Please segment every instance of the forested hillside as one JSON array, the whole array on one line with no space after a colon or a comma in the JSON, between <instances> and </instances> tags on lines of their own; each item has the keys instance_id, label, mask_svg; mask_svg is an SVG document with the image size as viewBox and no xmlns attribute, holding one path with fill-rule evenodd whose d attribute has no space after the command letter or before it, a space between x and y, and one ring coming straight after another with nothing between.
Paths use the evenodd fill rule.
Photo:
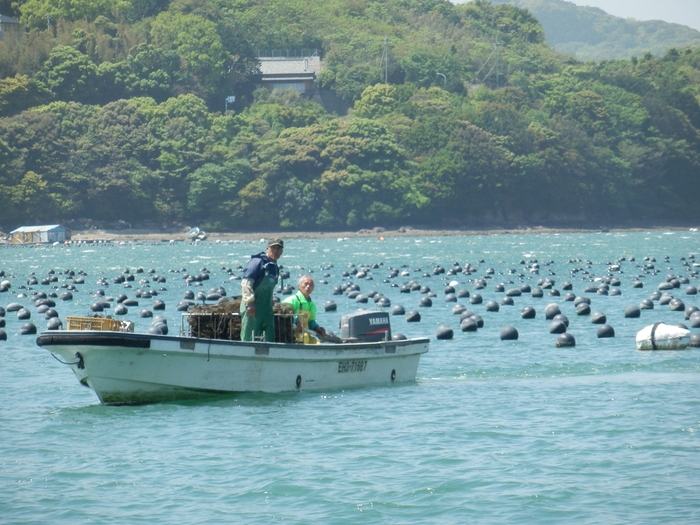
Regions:
<instances>
[{"instance_id":1,"label":"forested hillside","mask_svg":"<svg viewBox=\"0 0 700 525\"><path fill-rule=\"evenodd\" d=\"M638 57L647 52L663 55L669 48L677 47L700 46L700 32L689 27L657 20L641 21L613 16L598 8L587 6L580 6L565 0L493 0L494 4L507 4L529 10L544 27L546 40L558 51L569 54L582 61Z\"/></svg>"},{"instance_id":2,"label":"forested hillside","mask_svg":"<svg viewBox=\"0 0 700 525\"><path fill-rule=\"evenodd\" d=\"M581 63L553 51L545 41L543 29L529 11L480 1L456 6L445 0L95 0L28 0L18 7L23 29L21 38L0 40L0 224L5 230L22 224L59 222L75 219L196 224L210 230L335 229L406 225L463 227L481 223L528 224L566 221L573 225L626 220L698 220L700 212L695 202L700 186L700 49L672 49L660 56L642 55L639 59ZM325 65L319 83L353 105L349 115L336 116L294 91L255 90L258 49L303 49L320 49ZM224 114L224 98L234 93L237 102ZM388 61L381 60L387 40Z\"/></svg>"}]
</instances>

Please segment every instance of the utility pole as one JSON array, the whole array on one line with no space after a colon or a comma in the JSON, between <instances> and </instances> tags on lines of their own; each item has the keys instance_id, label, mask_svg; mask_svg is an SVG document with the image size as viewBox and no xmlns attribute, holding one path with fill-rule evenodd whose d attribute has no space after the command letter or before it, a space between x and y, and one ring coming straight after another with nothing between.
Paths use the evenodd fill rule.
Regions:
<instances>
[{"instance_id":1,"label":"utility pole","mask_svg":"<svg viewBox=\"0 0 700 525\"><path fill-rule=\"evenodd\" d=\"M495 58L496 80L496 87L498 90L499 86L499 53L498 44L498 40L496 37L495 42Z\"/></svg>"},{"instance_id":2,"label":"utility pole","mask_svg":"<svg viewBox=\"0 0 700 525\"><path fill-rule=\"evenodd\" d=\"M388 55L389 51L388 44L388 37L385 36L384 44L384 48L382 56L382 60L384 67L384 83L387 84L388 82ZM380 64L381 67L381 61Z\"/></svg>"}]
</instances>

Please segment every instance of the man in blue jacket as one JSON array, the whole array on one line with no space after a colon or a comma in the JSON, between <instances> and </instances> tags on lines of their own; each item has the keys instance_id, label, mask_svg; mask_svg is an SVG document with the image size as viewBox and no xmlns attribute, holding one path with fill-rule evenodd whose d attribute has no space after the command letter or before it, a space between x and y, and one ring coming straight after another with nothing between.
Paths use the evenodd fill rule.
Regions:
<instances>
[{"instance_id":1,"label":"man in blue jacket","mask_svg":"<svg viewBox=\"0 0 700 525\"><path fill-rule=\"evenodd\" d=\"M252 255L243 274L241 286L242 290L242 297L240 310L242 323L241 336L241 341L251 341L264 333L266 342L275 342L273 303L273 294L279 278L279 268L276 261L282 256L284 244L281 239L269 239L266 251Z\"/></svg>"}]
</instances>

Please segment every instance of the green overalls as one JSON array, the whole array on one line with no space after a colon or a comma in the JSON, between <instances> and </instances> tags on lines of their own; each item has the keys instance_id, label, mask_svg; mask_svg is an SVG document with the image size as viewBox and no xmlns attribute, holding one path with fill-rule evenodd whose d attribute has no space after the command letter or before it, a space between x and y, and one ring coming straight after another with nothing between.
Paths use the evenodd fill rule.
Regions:
<instances>
[{"instance_id":1,"label":"green overalls","mask_svg":"<svg viewBox=\"0 0 700 525\"><path fill-rule=\"evenodd\" d=\"M241 341L253 341L253 336L258 337L263 331L265 334L265 341L270 342L274 342L275 338L273 304L273 295L275 287L278 281L279 275L271 276L269 273L268 265L265 265L263 278L254 290L254 301L256 313L254 318L250 318L246 313L246 304L241 303Z\"/></svg>"}]
</instances>

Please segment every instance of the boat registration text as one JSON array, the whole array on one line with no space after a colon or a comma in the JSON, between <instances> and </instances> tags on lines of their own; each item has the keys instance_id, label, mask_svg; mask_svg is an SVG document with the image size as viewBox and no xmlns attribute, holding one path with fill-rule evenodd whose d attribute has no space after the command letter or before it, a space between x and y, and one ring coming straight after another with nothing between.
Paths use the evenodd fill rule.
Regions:
<instances>
[{"instance_id":1,"label":"boat registration text","mask_svg":"<svg viewBox=\"0 0 700 525\"><path fill-rule=\"evenodd\" d=\"M340 361L338 365L338 373L361 372L365 370L367 365L367 360L354 360L350 361Z\"/></svg>"}]
</instances>

